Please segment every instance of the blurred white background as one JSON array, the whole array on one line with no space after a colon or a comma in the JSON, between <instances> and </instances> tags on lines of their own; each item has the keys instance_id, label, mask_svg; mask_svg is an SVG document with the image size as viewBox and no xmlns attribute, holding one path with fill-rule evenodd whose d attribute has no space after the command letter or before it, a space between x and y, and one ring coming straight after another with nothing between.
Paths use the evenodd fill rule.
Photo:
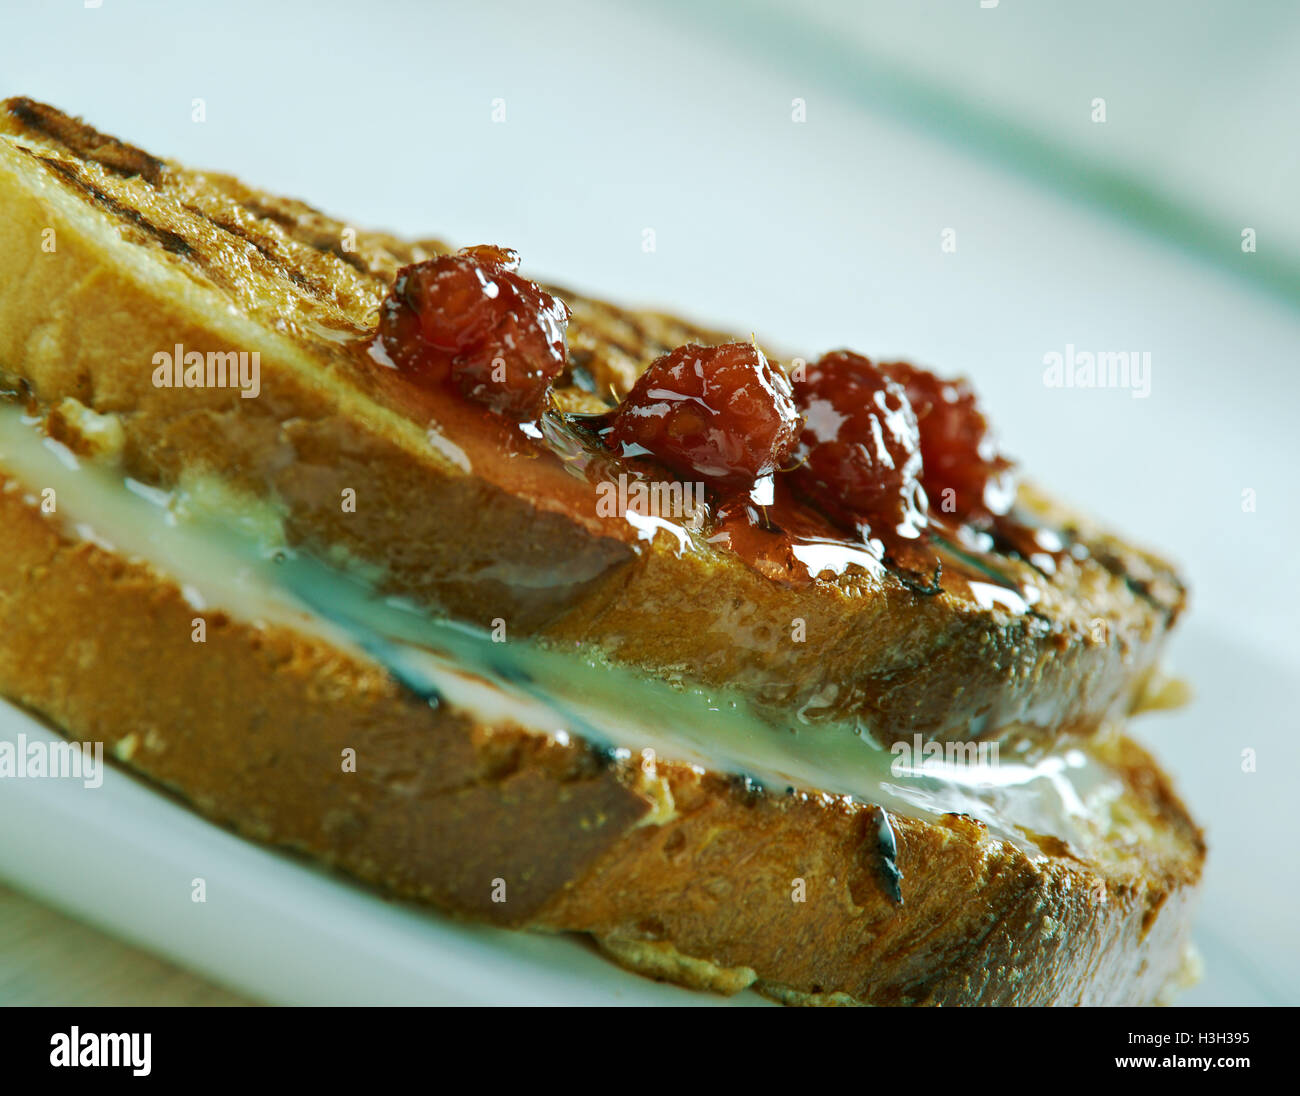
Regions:
<instances>
[{"instance_id":1,"label":"blurred white background","mask_svg":"<svg viewBox=\"0 0 1300 1096\"><path fill-rule=\"evenodd\" d=\"M1208 975L1184 1003L1300 1003L1300 950L1294 932L1300 865L1289 817L1300 732L1292 695L1300 659L1295 613L1297 346L1300 333L1300 10L1282 5L1072 3L880 2L415 3L202 3L65 0L7 12L0 48L0 94L39 97L149 150L236 174L370 226L518 247L531 271L618 299L664 305L807 354L842 345L973 376L1010 452L1042 483L1185 564L1195 598L1172 655L1199 695L1190 710L1141 722L1137 732L1157 750L1210 835L1211 855L1199 929ZM1151 353L1151 392L1046 388L1043 355L1067 348ZM169 938L154 945L251 993L290 999L274 972L215 962L212 940ZM0 857L0 875L129 935L128 918L80 896L74 883ZM1258 771L1242 772L1242 750L1256 750ZM1244 228L1256 230L1257 251L1241 251Z\"/></svg>"}]
</instances>

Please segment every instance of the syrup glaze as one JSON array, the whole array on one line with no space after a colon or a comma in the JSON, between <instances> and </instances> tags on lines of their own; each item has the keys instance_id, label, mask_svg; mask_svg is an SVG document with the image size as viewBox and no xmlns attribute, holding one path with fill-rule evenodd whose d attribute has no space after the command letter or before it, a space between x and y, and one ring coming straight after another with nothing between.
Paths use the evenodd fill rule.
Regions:
<instances>
[{"instance_id":1,"label":"syrup glaze","mask_svg":"<svg viewBox=\"0 0 1300 1096\"><path fill-rule=\"evenodd\" d=\"M657 515L653 528L671 528L683 550L697 543L729 551L769 580L797 587L854 574L894 578L916 593L929 596L943 591L1015 612L1030 612L1040 593L1034 585L1007 572L1006 559L1022 560L1049 580L1065 558L1085 558L1088 550L1067 531L1048 528L1017 508L976 523L955 524L931 514L926 528L915 539L852 536L801 499L780 472L766 480L770 501L760 504L744 493L707 491L703 523ZM377 385L399 399L409 414L426 423L432 443L462 468L549 510L566 513L596 533L632 543L650 536L641 515L624 513L619 521L599 517L592 488L624 476L651 485L674 477L649 455L618 457L603 441L612 428L613 414L566 414L551 406L534 422L515 423L465 401L449 388L413 387L385 364L372 337L362 347Z\"/></svg>"},{"instance_id":2,"label":"syrup glaze","mask_svg":"<svg viewBox=\"0 0 1300 1096\"><path fill-rule=\"evenodd\" d=\"M626 421L636 389L621 404L606 396L608 411L596 414L564 413L551 393L534 415L502 414L501 402L474 399L453 370L408 367L422 325L403 321L410 296L397 291L417 274L416 266L403 272L385 308L386 323L353 346L369 380L416 421L426 422L431 444L466 472L487 480L545 510L562 513L596 533L633 545L666 529L676 537L679 550L712 548L728 551L771 581L797 587L856 574L894 580L921 597L945 592L1014 613L1032 613L1042 594L1032 575L1051 580L1067 558L1083 559L1089 551L1067 531L1049 528L1013 505L1005 460L991 450L970 389L962 382L944 382L912 367L896 364L899 383L888 377L890 390L923 392L925 413L958 436L938 439L947 484L959 465L952 454L966 444L978 469L960 483L963 513L939 513L927 504L925 491L908 489L908 503L887 520L866 514L864 521L809 496L798 463L746 482L744 478L700 473L706 501L703 515L644 514L630 507L611 518L595 504L597 486L621 479L649 486L691 478L678 459L671 468L640 447L615 436L619 421ZM513 271L513 255L508 277L522 284L509 298L511 324L527 326L518 302L536 297ZM813 367L850 365L873 372L877 368L861 356L838 350ZM736 356L737 344L719 348L691 347L692 353ZM459 263L474 263L482 248L463 251ZM442 351L422 344L415 351L425 359ZM933 431L920 448L936 452ZM809 432L805 430L801 460L807 461ZM556 311L550 298L538 297L545 309ZM563 344L548 346L563 358ZM676 350L655 366L681 356ZM825 372L817 380L825 393Z\"/></svg>"}]
</instances>

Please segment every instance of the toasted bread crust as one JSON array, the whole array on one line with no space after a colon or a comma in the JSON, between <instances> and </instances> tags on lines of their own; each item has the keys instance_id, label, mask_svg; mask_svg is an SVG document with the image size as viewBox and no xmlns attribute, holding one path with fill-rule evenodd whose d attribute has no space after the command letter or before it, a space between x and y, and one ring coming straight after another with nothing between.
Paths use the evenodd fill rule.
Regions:
<instances>
[{"instance_id":1,"label":"toasted bread crust","mask_svg":"<svg viewBox=\"0 0 1300 1096\"><path fill-rule=\"evenodd\" d=\"M34 488L0 477L0 691L52 721L74 739L103 741L117 758L252 838L300 849L372 883L456 913L514 926L589 933L620 961L653 975L728 993L748 984L783 1001L826 1004L1050 1004L1149 1003L1177 976L1187 941L1190 901L1205 852L1199 832L1148 757L1124 739L1097 745L1125 779L1117 810L1124 820L1097 861L1076 860L1069 852L1032 858L959 815L935 824L891 814L905 902L896 905L880 878L877 807L832 796L755 794L727 776L662 761L648 771L512 726L487 726L419 701L372 664L297 633L193 610L171 579L74 537L37 507ZM206 643L191 642L195 615L207 619ZM356 750L356 772L342 771L346 748ZM495 880L505 880L507 901L492 901ZM795 880L803 880L807 901L793 902Z\"/></svg>"},{"instance_id":2,"label":"toasted bread crust","mask_svg":"<svg viewBox=\"0 0 1300 1096\"><path fill-rule=\"evenodd\" d=\"M40 104L11 99L0 112L0 381L48 408L68 397L122 418L130 472L146 482L172 486L188 468L217 473L283 506L291 538L318 551L339 549L384 569L388 586L480 623L504 619L512 632L585 645L658 675L733 685L817 716L861 719L881 740L1011 735L1047 744L1064 735L1087 733L1131 705L1183 603L1183 589L1169 566L1062 513L1096 551L1082 562L1067 560L1051 583L1033 575L1044 596L1034 612L1016 615L947 593L924 599L892 578L853 574L792 590L768 580L729 554L697 546L685 553L666 533L646 545L623 523L597 519L592 485L533 462L476 453L470 472L429 441L424 418L397 393L360 371L345 342L367 331L396 268L440 249L438 242L410 245L383 235L352 231L299 202L264 194L226 177L189 171L107 137ZM572 358L596 391L624 392L649 359L682 341L719 342L726 337L659 314L624 310L564 292L575 313L568 333ZM202 352L251 347L261 353L262 392L246 401L229 389L156 389L151 382L153 355L176 344ZM558 397L569 407L590 406L593 395L570 382ZM356 513L342 513L337 500L347 487L363 500ZM795 621L803 621L804 642L788 641ZM47 228L58 246L42 250Z\"/></svg>"}]
</instances>

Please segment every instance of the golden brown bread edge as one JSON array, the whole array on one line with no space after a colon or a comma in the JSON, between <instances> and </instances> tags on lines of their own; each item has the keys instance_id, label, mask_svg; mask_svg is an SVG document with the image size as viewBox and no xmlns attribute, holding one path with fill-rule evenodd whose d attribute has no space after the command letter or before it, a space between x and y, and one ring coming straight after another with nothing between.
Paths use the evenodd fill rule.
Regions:
<instances>
[{"instance_id":1,"label":"golden brown bread edge","mask_svg":"<svg viewBox=\"0 0 1300 1096\"><path fill-rule=\"evenodd\" d=\"M634 548L626 524L597 519L592 486L569 477L501 486L502 460L480 462L470 475L443 456L392 389L378 386L345 344L367 330L398 266L440 248L352 230L303 204L169 164L31 100L8 100L0 111L0 381L48 410L67 396L122 419L131 474L148 483L172 486L186 468L203 467L285 507L289 537L320 552L338 549L384 569L386 585L479 623L503 618L512 635L538 635L558 645L588 644L653 674L737 686L766 701L837 718L860 716L878 738L993 736L1004 728L1045 743L1130 708L1184 602L1183 587L1169 566L1030 492L1025 505L1077 530L1092 554L1050 582L1015 561L1004 569L1042 588L1044 598L1031 615L985 610L958 596L917 597L895 580L857 575L788 590L727 554L707 549L681 553L669 536ZM575 313L568 333L572 360L599 390L623 391L652 357L685 340L716 342L726 337L659 314L630 311L564 292ZM157 389L151 384L152 356L177 344L202 352L243 347L261 352L262 393L245 401L229 389ZM593 402L569 377L558 397L576 408ZM343 487L355 489L363 503L346 515L337 504ZM795 619L804 620L806 643L787 641Z\"/></svg>"},{"instance_id":2,"label":"golden brown bread edge","mask_svg":"<svg viewBox=\"0 0 1300 1096\"><path fill-rule=\"evenodd\" d=\"M815 792L773 795L727 777L660 760L649 769L509 725L489 726L418 700L375 665L287 629L256 626L209 610L206 644L189 641L194 609L168 577L68 534L57 518L39 512L38 491L0 472L0 692L48 719L74 739L104 742L110 754L251 838L300 850L392 892L506 926L587 933L618 961L653 976L727 993L749 986L786 1003L902 1005L1148 1004L1159 1000L1182 976L1192 901L1204 854L1202 836L1149 757L1127 739L1108 738L1094 747L1122 775L1126 790L1114 806L1120 826L1093 861L1067 851L1032 859L970 819L952 814L935 823L891 814L905 903L896 905L881 882L877 807ZM356 750L356 772L342 772L343 749ZM806 902L792 902L794 879L805 880ZM491 900L497 879L506 880L506 903Z\"/></svg>"}]
</instances>

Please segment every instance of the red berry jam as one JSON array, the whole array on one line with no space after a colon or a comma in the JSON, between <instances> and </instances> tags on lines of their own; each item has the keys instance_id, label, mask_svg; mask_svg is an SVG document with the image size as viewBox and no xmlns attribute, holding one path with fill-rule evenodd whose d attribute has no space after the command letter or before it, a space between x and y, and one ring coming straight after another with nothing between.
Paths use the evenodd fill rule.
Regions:
<instances>
[{"instance_id":1,"label":"red berry jam","mask_svg":"<svg viewBox=\"0 0 1300 1096\"><path fill-rule=\"evenodd\" d=\"M806 367L804 378L795 380L795 399L805 422L794 454L801 462L791 473L792 485L835 522L850 528L866 525L883 534L923 524L924 501L918 488L923 463L917 421L904 390L865 357L848 351L835 351Z\"/></svg>"},{"instance_id":2,"label":"red berry jam","mask_svg":"<svg viewBox=\"0 0 1300 1096\"><path fill-rule=\"evenodd\" d=\"M750 343L735 343L712 347L686 344L657 359L642 375L615 414L609 441L619 444L627 457L647 452L681 476L699 476L717 487L745 488L778 469L789 453L799 427L789 379Z\"/></svg>"},{"instance_id":3,"label":"red berry jam","mask_svg":"<svg viewBox=\"0 0 1300 1096\"><path fill-rule=\"evenodd\" d=\"M903 387L915 412L919 430L923 469L921 477L932 513L951 514L963 520L1007 513L1014 498L1007 473L1012 464L998 455L995 438L969 384L964 379L946 380L905 363L882 364L881 370Z\"/></svg>"},{"instance_id":4,"label":"red berry jam","mask_svg":"<svg viewBox=\"0 0 1300 1096\"><path fill-rule=\"evenodd\" d=\"M379 331L384 347L398 368L420 384L450 379L464 396L519 419L535 419L544 407L552 381L563 371L566 359L565 332L570 312L565 304L515 272L519 256L509 249L483 245L402 268L382 307Z\"/></svg>"}]
</instances>

